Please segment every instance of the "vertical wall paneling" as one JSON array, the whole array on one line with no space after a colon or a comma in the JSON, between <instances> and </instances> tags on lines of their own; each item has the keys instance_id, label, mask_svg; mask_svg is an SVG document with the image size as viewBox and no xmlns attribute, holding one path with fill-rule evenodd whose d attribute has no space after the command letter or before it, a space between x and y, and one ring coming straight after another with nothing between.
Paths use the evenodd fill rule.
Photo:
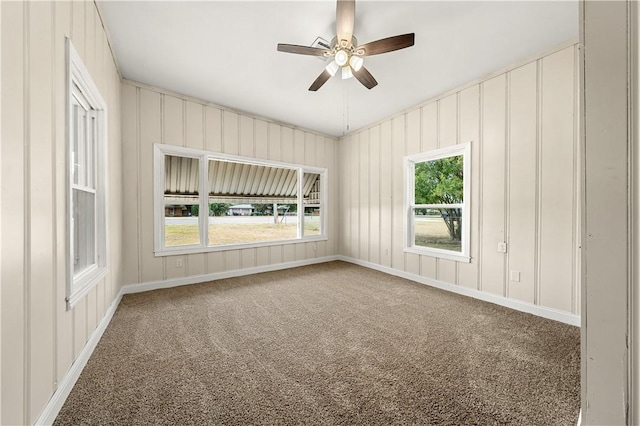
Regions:
<instances>
[{"instance_id":1,"label":"vertical wall paneling","mask_svg":"<svg viewBox=\"0 0 640 426\"><path fill-rule=\"evenodd\" d=\"M350 240L349 244L351 256L358 259L360 258L360 222L359 203L360 183L359 181L360 175L359 171L360 165L356 159L359 155L359 143L361 135L357 133L353 135L349 144L349 152L346 163L346 171L349 178L349 183L350 191L348 201L350 216Z\"/></svg>"},{"instance_id":2,"label":"vertical wall paneling","mask_svg":"<svg viewBox=\"0 0 640 426\"><path fill-rule=\"evenodd\" d=\"M254 157L254 118L245 116L240 116L240 141L239 154L243 156L250 157Z\"/></svg>"},{"instance_id":3,"label":"vertical wall paneling","mask_svg":"<svg viewBox=\"0 0 640 426\"><path fill-rule=\"evenodd\" d=\"M152 217L153 189L153 169L152 144L156 142L245 156L272 159L278 161L315 164L329 169L329 185L327 189L330 200L326 213L329 217L337 211L335 168L336 139L280 125L239 113L219 109L211 105L131 82L125 81L122 85L122 107L125 115L122 127L122 137L125 142L124 179L131 175L136 177L137 189L126 188L124 211L129 211L129 206L138 211L141 217ZM330 231L328 242L285 244L249 249L232 249L214 252L172 256L155 257L153 251L153 221L144 221L137 225L139 229L135 236L124 236L128 239L135 238L139 249L137 261L131 262L127 257L123 258L126 275L136 279L135 283L139 283L222 272L276 264L335 254L336 231ZM126 165L132 161L126 153L137 154L139 167L135 171ZM177 267L177 259L182 259L183 267Z\"/></svg>"},{"instance_id":4,"label":"vertical wall paneling","mask_svg":"<svg viewBox=\"0 0 640 426\"><path fill-rule=\"evenodd\" d=\"M66 308L67 236L66 119L66 37L71 39L109 108L108 149L109 192L107 196L108 215L121 214L121 174L119 79L94 2L5 2L0 5L1 77L2 97L1 117L0 178L5 184L0 195L2 230L0 237L2 296L0 301L1 353L0 424L31 424L36 421L105 312L105 306L111 304L114 284L120 285L123 275L119 269L121 220L108 218L108 234L112 235L110 271L71 311Z\"/></svg>"},{"instance_id":5,"label":"vertical wall paneling","mask_svg":"<svg viewBox=\"0 0 640 426\"><path fill-rule=\"evenodd\" d=\"M540 304L565 311L571 311L573 287L564 283L571 283L573 275L573 232L567 232L573 229L573 194L575 181L573 164L574 148L574 81L574 49L566 49L542 59L542 104L541 169L540 252Z\"/></svg>"},{"instance_id":6,"label":"vertical wall paneling","mask_svg":"<svg viewBox=\"0 0 640 426\"><path fill-rule=\"evenodd\" d=\"M182 145L183 134L181 125L182 115L181 101L169 96L163 96L148 90L141 89L138 93L139 122L138 129L139 134L138 138L139 156L138 170L140 187L138 200L139 218L153 218L153 154L153 144L161 141L178 145ZM154 233L153 220L139 220L141 241L139 242L141 269L140 273L142 282L161 280L165 278L165 267L163 259L154 257L153 237ZM179 116L177 124L162 119L163 111L174 111Z\"/></svg>"},{"instance_id":7,"label":"vertical wall paneling","mask_svg":"<svg viewBox=\"0 0 640 426\"><path fill-rule=\"evenodd\" d=\"M289 245L283 245L282 248L282 261L286 263L287 262L292 262L296 260L296 252L295 245L291 244Z\"/></svg>"},{"instance_id":8,"label":"vertical wall paneling","mask_svg":"<svg viewBox=\"0 0 640 426\"><path fill-rule=\"evenodd\" d=\"M341 198L340 205L343 213L340 222L340 232L341 250L349 256L352 256L351 249L351 233L353 232L350 221L351 215L350 197L351 189L351 177L349 173L348 162L351 146L351 136L347 139L342 141L338 146L341 152L339 153L340 165L339 173L341 179L344 184L338 186L341 193Z\"/></svg>"},{"instance_id":9,"label":"vertical wall paneling","mask_svg":"<svg viewBox=\"0 0 640 426\"><path fill-rule=\"evenodd\" d=\"M305 158L305 132L296 128L293 133L293 158L292 162L296 164L304 164Z\"/></svg>"},{"instance_id":10,"label":"vertical wall paneling","mask_svg":"<svg viewBox=\"0 0 640 426\"><path fill-rule=\"evenodd\" d=\"M407 113L406 118L406 155L416 154L421 152L421 118L422 110L418 108ZM413 253L405 253L405 262L407 271L416 275L420 275L420 255ZM404 221L405 213L403 209L402 217ZM401 237L405 238L404 233Z\"/></svg>"},{"instance_id":11,"label":"vertical wall paneling","mask_svg":"<svg viewBox=\"0 0 640 426\"><path fill-rule=\"evenodd\" d=\"M369 236L369 261L376 264L380 264L380 220L381 206L380 202L381 198L380 194L381 188L381 177L380 150L380 127L376 126L369 130L369 159L370 163L369 172L370 197Z\"/></svg>"},{"instance_id":12,"label":"vertical wall paneling","mask_svg":"<svg viewBox=\"0 0 640 426\"><path fill-rule=\"evenodd\" d=\"M392 214L391 216L392 206L391 167L389 167L380 167L380 185L381 189L380 194L380 223L381 264L387 267L391 267L392 242L391 238ZM380 127L380 147L381 145L380 156L381 166L383 161L387 164L392 155L391 121L384 121Z\"/></svg>"},{"instance_id":13,"label":"vertical wall paneling","mask_svg":"<svg viewBox=\"0 0 640 426\"><path fill-rule=\"evenodd\" d=\"M338 167L336 141L325 137L325 163L332 172L329 175L327 180L328 198L330 205L327 210L325 223L328 228L327 230L329 239L325 244L325 251L324 255L337 254L339 245L338 242L339 231L338 204L339 200L338 189L336 182L340 179Z\"/></svg>"},{"instance_id":14,"label":"vertical wall paneling","mask_svg":"<svg viewBox=\"0 0 640 426\"><path fill-rule=\"evenodd\" d=\"M465 287L474 289L478 289L478 252L480 229L479 214L481 201L479 196L481 184L480 177L480 141L479 137L480 127L480 97L479 86L475 85L460 92L458 98L458 143L464 143L471 142L471 206L470 218L471 222L470 239L470 251L471 259L470 263L458 263L458 284Z\"/></svg>"},{"instance_id":15,"label":"vertical wall paneling","mask_svg":"<svg viewBox=\"0 0 640 426\"><path fill-rule=\"evenodd\" d=\"M207 273L214 273L221 272L225 270L225 266L224 262L225 262L224 252L208 252L207 255Z\"/></svg>"},{"instance_id":16,"label":"vertical wall paneling","mask_svg":"<svg viewBox=\"0 0 640 426\"><path fill-rule=\"evenodd\" d=\"M533 62L510 72L509 106L510 110L509 141L509 238L508 245L509 251L507 272L508 294L511 298L534 303L535 281L536 231L536 189L537 125L537 63Z\"/></svg>"},{"instance_id":17,"label":"vertical wall paneling","mask_svg":"<svg viewBox=\"0 0 640 426\"><path fill-rule=\"evenodd\" d=\"M280 156L278 160L291 163L294 161L294 134L293 129L287 128L281 128L280 131L281 135L280 144Z\"/></svg>"},{"instance_id":18,"label":"vertical wall paneling","mask_svg":"<svg viewBox=\"0 0 640 426\"><path fill-rule=\"evenodd\" d=\"M578 90L575 61L577 47L573 45L459 91L454 91L370 127L344 136L338 143L341 176L340 197L341 254L444 282L571 313L576 313L578 279L576 254L577 198L576 98ZM470 262L458 262L430 256L403 253L403 156L471 142ZM507 253L498 252L498 242L507 242ZM541 297L536 298L536 283L540 279ZM384 168L383 161L392 166Z\"/></svg>"},{"instance_id":19,"label":"vertical wall paneling","mask_svg":"<svg viewBox=\"0 0 640 426\"><path fill-rule=\"evenodd\" d=\"M28 211L30 226L30 241L26 242L30 250L30 265L26 265L31 271L31 279L29 285L29 311L30 317L29 332L30 371L28 419L33 422L53 391L54 373L52 360L54 352L51 322L54 315L51 301L53 297L53 287L50 280L53 275L53 257L51 253L53 245L52 209L53 205L50 181L52 174L51 158L52 154L52 80L50 75L51 69L52 46L48 41L52 33L52 3L30 3L29 8L28 25L29 99L29 115L27 119L29 123L39 124L30 128L28 171L30 188L24 190L30 192L30 211Z\"/></svg>"},{"instance_id":20,"label":"vertical wall paneling","mask_svg":"<svg viewBox=\"0 0 640 426\"><path fill-rule=\"evenodd\" d=\"M252 248L248 248L250 249L245 249L241 250L241 267L244 268L252 268L256 266L256 249Z\"/></svg>"},{"instance_id":21,"label":"vertical wall paneling","mask_svg":"<svg viewBox=\"0 0 640 426\"><path fill-rule=\"evenodd\" d=\"M66 119L66 79L60 77L65 75L67 66L65 61L66 51L66 45L61 41L71 34L72 3L68 2L55 2L53 7L55 12L54 21L55 33L53 39L55 47L54 57L55 67L53 72L55 96L55 105L53 109L55 133L55 175L53 180L55 184L54 191L55 195L55 242L54 259L56 266L54 305L56 313L54 322L55 330L54 340L55 346L54 362L56 367L54 385L62 379L72 364L73 360L72 326L72 317L66 309L65 295L66 291L66 224L66 199L64 195L67 189L66 168L66 126L58 124Z\"/></svg>"},{"instance_id":22,"label":"vertical wall paneling","mask_svg":"<svg viewBox=\"0 0 640 426\"><path fill-rule=\"evenodd\" d=\"M505 191L505 117L506 102L505 95L506 75L501 75L483 83L482 115L483 113L482 160L483 164L492 165L482 169L482 258L482 290L493 294L504 295L504 270L505 254L497 251L498 242L505 242L505 217L504 213Z\"/></svg>"},{"instance_id":23,"label":"vertical wall paneling","mask_svg":"<svg viewBox=\"0 0 640 426\"><path fill-rule=\"evenodd\" d=\"M371 209L369 203L369 187L370 183L369 174L369 141L368 130L361 132L362 136L359 140L358 153L357 157L359 162L358 166L359 180L359 195L358 202L359 206L358 210L359 218L359 236L358 240L359 246L359 256L361 260L369 261L369 217Z\"/></svg>"},{"instance_id":24,"label":"vertical wall paneling","mask_svg":"<svg viewBox=\"0 0 640 426\"><path fill-rule=\"evenodd\" d=\"M123 221L123 257L129 260L123 264L124 285L140 282L138 257L139 253L139 214L137 201L139 196L138 191L139 184L138 179L138 166L139 162L137 137L138 133L137 126L138 107L137 89L129 85L122 85L122 111L123 157L122 170L124 175L128 176L127 185L123 185L123 204L130 206L129 212L131 215L128 220Z\"/></svg>"},{"instance_id":25,"label":"vertical wall paneling","mask_svg":"<svg viewBox=\"0 0 640 426\"><path fill-rule=\"evenodd\" d=\"M405 114L392 119L392 160L391 175L392 194L392 267L401 270L405 270L403 246L404 242L403 235L403 200L404 182L403 165L402 158L405 154L406 150L405 129Z\"/></svg>"},{"instance_id":26,"label":"vertical wall paneling","mask_svg":"<svg viewBox=\"0 0 640 426\"><path fill-rule=\"evenodd\" d=\"M268 159L268 123L264 121L260 120L255 120L255 157L262 159Z\"/></svg>"},{"instance_id":27,"label":"vertical wall paneling","mask_svg":"<svg viewBox=\"0 0 640 426\"><path fill-rule=\"evenodd\" d=\"M272 123L269 123L268 128L268 159L273 160L282 161L281 146L281 127Z\"/></svg>"},{"instance_id":28,"label":"vertical wall paneling","mask_svg":"<svg viewBox=\"0 0 640 426\"><path fill-rule=\"evenodd\" d=\"M260 247L256 249L256 266L265 266L270 264L270 247Z\"/></svg>"},{"instance_id":29,"label":"vertical wall paneling","mask_svg":"<svg viewBox=\"0 0 640 426\"><path fill-rule=\"evenodd\" d=\"M223 137L222 141L223 147L223 152L228 154L239 155L239 121L238 114L225 110L223 113Z\"/></svg>"},{"instance_id":30,"label":"vertical wall paneling","mask_svg":"<svg viewBox=\"0 0 640 426\"><path fill-rule=\"evenodd\" d=\"M24 238L25 218L23 213L24 197L24 162L25 150L23 142L25 137L24 94L24 51L25 53L23 3L2 3L2 85L2 155L2 166L0 170L3 182L13 182L4 188L0 194L2 198L2 244L3 248L2 289L2 306L0 311L2 330L2 415L1 424L21 424L27 421L24 417L25 391L27 385L25 381L25 297L23 287L25 269L24 258ZM7 205L19 206L10 210ZM7 36L11 37L10 43Z\"/></svg>"},{"instance_id":31,"label":"vertical wall paneling","mask_svg":"<svg viewBox=\"0 0 640 426\"><path fill-rule=\"evenodd\" d=\"M224 253L224 258L225 270L229 271L241 269L241 255L240 257L241 251L239 250L229 250Z\"/></svg>"},{"instance_id":32,"label":"vertical wall paneling","mask_svg":"<svg viewBox=\"0 0 640 426\"><path fill-rule=\"evenodd\" d=\"M205 149L214 152L222 152L222 111L216 108L209 106L205 106Z\"/></svg>"}]
</instances>

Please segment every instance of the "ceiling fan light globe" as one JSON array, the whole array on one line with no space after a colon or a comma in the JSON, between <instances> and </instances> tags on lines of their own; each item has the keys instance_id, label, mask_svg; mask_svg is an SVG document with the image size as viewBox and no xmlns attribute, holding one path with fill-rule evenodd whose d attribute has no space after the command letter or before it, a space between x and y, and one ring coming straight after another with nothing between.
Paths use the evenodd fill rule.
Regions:
<instances>
[{"instance_id":1,"label":"ceiling fan light globe","mask_svg":"<svg viewBox=\"0 0 640 426\"><path fill-rule=\"evenodd\" d=\"M342 67L342 79L344 80L353 77L353 74L350 66L347 65Z\"/></svg>"},{"instance_id":2,"label":"ceiling fan light globe","mask_svg":"<svg viewBox=\"0 0 640 426\"><path fill-rule=\"evenodd\" d=\"M335 60L334 60L325 67L326 70L333 78L340 67L339 66L336 62Z\"/></svg>"},{"instance_id":3,"label":"ceiling fan light globe","mask_svg":"<svg viewBox=\"0 0 640 426\"><path fill-rule=\"evenodd\" d=\"M360 57L356 56L351 56L349 63L353 69L353 70L357 72L358 71L362 68L364 60Z\"/></svg>"},{"instance_id":4,"label":"ceiling fan light globe","mask_svg":"<svg viewBox=\"0 0 640 426\"><path fill-rule=\"evenodd\" d=\"M349 60L349 56L346 51L342 50L338 50L335 55L335 62L341 67L346 65Z\"/></svg>"}]
</instances>

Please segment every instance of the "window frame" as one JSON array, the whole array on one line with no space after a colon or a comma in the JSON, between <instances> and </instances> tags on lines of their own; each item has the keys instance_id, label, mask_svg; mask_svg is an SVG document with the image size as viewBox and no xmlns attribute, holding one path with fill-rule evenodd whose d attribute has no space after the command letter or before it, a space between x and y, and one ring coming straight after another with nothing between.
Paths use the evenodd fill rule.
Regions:
<instances>
[{"instance_id":1,"label":"window frame","mask_svg":"<svg viewBox=\"0 0 640 426\"><path fill-rule=\"evenodd\" d=\"M69 38L66 38L67 65L66 86L66 177L67 181L66 190L66 291L65 300L69 311L109 273L108 231L107 233L108 214L106 206L106 195L108 190L107 161L107 146L108 112L107 105ZM73 157L75 130L74 105L79 105L87 111L86 120L95 119L94 132L93 160L93 184L95 193L94 232L95 263L77 274L74 273L74 214L73 193L74 189L84 190L90 187L82 188L74 182L74 161Z\"/></svg>"},{"instance_id":2,"label":"window frame","mask_svg":"<svg viewBox=\"0 0 640 426\"><path fill-rule=\"evenodd\" d=\"M153 191L154 215L154 257L222 251L318 241L326 241L328 237L326 216L328 211L327 201L328 197L327 192L328 172L327 168L295 164L214 152L191 148L155 143L154 148L154 187ZM168 155L179 156L199 159L199 188L209 188L208 175L208 164L209 160L231 161L270 167L279 167L297 170L297 185L298 191L297 210L298 226L296 238L257 242L217 245L209 245L208 236L208 215L198 215L199 243L195 244L165 247L164 206L165 174L165 159ZM302 186L304 173L314 173L320 175L320 235L304 236L304 202L302 192ZM198 194L199 200L199 212L209 212L209 192L200 190Z\"/></svg>"},{"instance_id":3,"label":"window frame","mask_svg":"<svg viewBox=\"0 0 640 426\"><path fill-rule=\"evenodd\" d=\"M407 156L404 157L404 183L405 181L403 232L404 237L403 246L405 252L468 263L471 261L470 252L470 212L471 190L471 141L438 149ZM415 204L415 164L429 161L458 156L463 155L463 202L455 204ZM422 208L438 208L446 206L462 209L461 252L420 246L415 246L415 219L414 210Z\"/></svg>"}]
</instances>

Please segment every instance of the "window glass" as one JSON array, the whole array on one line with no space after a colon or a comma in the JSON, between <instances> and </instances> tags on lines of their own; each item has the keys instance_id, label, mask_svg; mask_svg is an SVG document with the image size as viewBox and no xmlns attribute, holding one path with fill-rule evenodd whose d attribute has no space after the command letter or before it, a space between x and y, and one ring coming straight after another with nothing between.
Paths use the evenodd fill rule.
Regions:
<instances>
[{"instance_id":1,"label":"window glass","mask_svg":"<svg viewBox=\"0 0 640 426\"><path fill-rule=\"evenodd\" d=\"M293 169L214 159L210 159L208 171L209 193L209 208L208 237L210 246L294 239L298 237L297 199L298 187L298 171Z\"/></svg>"},{"instance_id":2,"label":"window glass","mask_svg":"<svg viewBox=\"0 0 640 426\"><path fill-rule=\"evenodd\" d=\"M73 226L73 271L75 276L80 274L90 267L96 264L95 213L96 213L95 202L95 193L77 189L73 189L73 218L72 222Z\"/></svg>"},{"instance_id":3,"label":"window glass","mask_svg":"<svg viewBox=\"0 0 640 426\"><path fill-rule=\"evenodd\" d=\"M464 202L464 159L462 154L423 162L415 163L414 174L415 190L415 205L431 205L438 208L414 208L414 244L418 246L435 248L460 252L461 248L462 226L462 207L457 206Z\"/></svg>"},{"instance_id":4,"label":"window glass","mask_svg":"<svg viewBox=\"0 0 640 426\"><path fill-rule=\"evenodd\" d=\"M68 310L86 295L108 272L106 193L105 187L106 177L105 141L107 124L106 104L69 39L67 39L67 68L69 81L67 95L68 127L66 144L68 154L66 160L67 178L67 240L68 270L65 299Z\"/></svg>"},{"instance_id":5,"label":"window glass","mask_svg":"<svg viewBox=\"0 0 640 426\"><path fill-rule=\"evenodd\" d=\"M321 235L321 208L321 175L317 173L304 173L303 185L304 223L303 232L305 236Z\"/></svg>"},{"instance_id":6,"label":"window glass","mask_svg":"<svg viewBox=\"0 0 640 426\"><path fill-rule=\"evenodd\" d=\"M165 247L192 245L200 243L199 224L198 220L199 214L199 160L195 158L172 155L166 155L165 160L164 214Z\"/></svg>"},{"instance_id":7,"label":"window glass","mask_svg":"<svg viewBox=\"0 0 640 426\"><path fill-rule=\"evenodd\" d=\"M406 249L413 252L464 261L469 261L469 222L468 193L470 187L468 181L470 144L466 143L405 157L406 186L405 205L407 214L405 223Z\"/></svg>"}]
</instances>

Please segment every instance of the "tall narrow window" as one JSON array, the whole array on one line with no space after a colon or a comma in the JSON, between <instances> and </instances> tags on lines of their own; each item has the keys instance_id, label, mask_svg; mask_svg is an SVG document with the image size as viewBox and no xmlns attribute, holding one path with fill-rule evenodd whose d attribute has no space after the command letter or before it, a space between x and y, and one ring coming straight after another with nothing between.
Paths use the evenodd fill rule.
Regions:
<instances>
[{"instance_id":1,"label":"tall narrow window","mask_svg":"<svg viewBox=\"0 0 640 426\"><path fill-rule=\"evenodd\" d=\"M67 41L68 53L68 169L69 194L68 198L68 231L69 267L66 299L70 308L94 286L107 272L106 243L105 173L105 153L106 105L70 41Z\"/></svg>"},{"instance_id":2,"label":"tall narrow window","mask_svg":"<svg viewBox=\"0 0 640 426\"><path fill-rule=\"evenodd\" d=\"M406 227L406 249L413 252L464 261L469 261L469 178L470 144L465 144L411 156L405 158L406 187L405 206L407 214Z\"/></svg>"}]
</instances>

